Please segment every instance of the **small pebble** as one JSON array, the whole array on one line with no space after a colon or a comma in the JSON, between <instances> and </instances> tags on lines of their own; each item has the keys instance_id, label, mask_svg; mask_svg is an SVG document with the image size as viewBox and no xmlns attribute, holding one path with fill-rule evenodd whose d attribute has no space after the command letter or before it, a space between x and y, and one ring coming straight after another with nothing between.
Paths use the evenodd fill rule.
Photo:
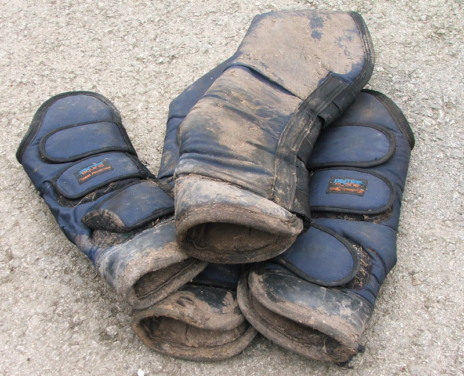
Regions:
<instances>
[{"instance_id":1,"label":"small pebble","mask_svg":"<svg viewBox=\"0 0 464 376\"><path fill-rule=\"evenodd\" d=\"M108 327L105 331L108 336L112 338L113 338L117 335L118 331L118 329L115 325Z\"/></svg>"}]
</instances>

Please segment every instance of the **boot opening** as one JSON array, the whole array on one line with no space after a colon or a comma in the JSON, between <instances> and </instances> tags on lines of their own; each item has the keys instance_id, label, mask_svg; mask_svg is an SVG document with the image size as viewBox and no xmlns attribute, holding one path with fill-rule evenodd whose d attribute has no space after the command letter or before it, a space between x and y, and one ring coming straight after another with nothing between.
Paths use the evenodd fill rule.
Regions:
<instances>
[{"instance_id":1,"label":"boot opening","mask_svg":"<svg viewBox=\"0 0 464 376\"><path fill-rule=\"evenodd\" d=\"M269 310L262 305L249 293L248 298L253 310L257 313L265 326L274 332L278 333L278 337L272 339L277 343L286 348L311 358L320 360L338 362L336 363L349 361L357 352L343 345L333 338L313 328L288 319Z\"/></svg>"},{"instance_id":2,"label":"boot opening","mask_svg":"<svg viewBox=\"0 0 464 376\"><path fill-rule=\"evenodd\" d=\"M197 249L220 254L227 253L243 253L258 250L267 247L271 247L276 243L280 241L281 237L276 235L247 226L227 223L204 223L192 228L187 237L188 241Z\"/></svg>"},{"instance_id":3,"label":"boot opening","mask_svg":"<svg viewBox=\"0 0 464 376\"><path fill-rule=\"evenodd\" d=\"M187 259L180 262L166 267L162 269L151 272L145 274L133 285L133 289L135 296L139 299L144 299L148 297L153 294L157 293L160 289L175 278L193 263L198 262L195 260Z\"/></svg>"},{"instance_id":4,"label":"boot opening","mask_svg":"<svg viewBox=\"0 0 464 376\"><path fill-rule=\"evenodd\" d=\"M204 348L221 346L238 340L246 332L248 324L244 322L234 329L221 331L217 330L209 330L194 326L173 318L162 316L157 317L151 317L141 320L141 326L151 341L159 344L166 343L171 345L184 346L198 348Z\"/></svg>"}]
</instances>

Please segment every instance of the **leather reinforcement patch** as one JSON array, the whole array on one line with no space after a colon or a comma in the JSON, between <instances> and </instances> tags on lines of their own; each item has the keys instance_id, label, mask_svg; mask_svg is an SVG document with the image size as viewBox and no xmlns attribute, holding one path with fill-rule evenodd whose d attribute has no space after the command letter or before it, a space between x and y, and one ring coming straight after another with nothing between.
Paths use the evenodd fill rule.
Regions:
<instances>
[{"instance_id":1,"label":"leather reinforcement patch","mask_svg":"<svg viewBox=\"0 0 464 376\"><path fill-rule=\"evenodd\" d=\"M351 194L361 196L363 196L367 188L368 180L364 179L351 178L347 177L331 177L328 186L326 193L347 194Z\"/></svg>"},{"instance_id":2,"label":"leather reinforcement patch","mask_svg":"<svg viewBox=\"0 0 464 376\"><path fill-rule=\"evenodd\" d=\"M105 172L113 170L113 168L106 158L104 160L92 164L83 168L74 174L80 185L95 177Z\"/></svg>"}]
</instances>

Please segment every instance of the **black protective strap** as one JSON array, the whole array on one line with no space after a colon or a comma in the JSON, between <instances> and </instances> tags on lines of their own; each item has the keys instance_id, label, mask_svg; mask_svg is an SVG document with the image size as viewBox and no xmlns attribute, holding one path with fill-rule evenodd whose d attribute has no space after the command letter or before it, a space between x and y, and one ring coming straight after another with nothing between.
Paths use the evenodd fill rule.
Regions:
<instances>
[{"instance_id":1,"label":"black protective strap","mask_svg":"<svg viewBox=\"0 0 464 376\"><path fill-rule=\"evenodd\" d=\"M296 167L290 169L289 166L296 166L297 154L306 137L317 137L324 122L322 117L318 117L328 106L334 100L350 86L346 81L331 72L325 81L320 84L318 88L301 103L298 110L292 117L286 127L279 141L276 153L274 192L274 201L280 205L291 210L291 206L294 200L294 194L296 186L295 171ZM301 161L306 162L310 154L306 151L305 158Z\"/></svg>"},{"instance_id":2,"label":"black protective strap","mask_svg":"<svg viewBox=\"0 0 464 376\"><path fill-rule=\"evenodd\" d=\"M309 190L309 174L303 162L297 159L296 178L297 178L296 189L294 199L292 205L291 212L296 214L303 218L305 228L308 228L311 217L310 209Z\"/></svg>"}]
</instances>

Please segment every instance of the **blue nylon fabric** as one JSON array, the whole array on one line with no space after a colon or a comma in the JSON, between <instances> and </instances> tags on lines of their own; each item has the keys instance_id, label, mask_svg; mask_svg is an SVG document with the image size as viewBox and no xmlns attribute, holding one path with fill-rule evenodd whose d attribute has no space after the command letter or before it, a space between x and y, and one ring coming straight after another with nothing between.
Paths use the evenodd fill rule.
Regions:
<instances>
[{"instance_id":1,"label":"blue nylon fabric","mask_svg":"<svg viewBox=\"0 0 464 376\"><path fill-rule=\"evenodd\" d=\"M176 98L170 104L162 157L158 177L164 179L172 177L179 158L179 145L177 135L178 131L178 127L190 110L206 92L214 82L230 64L233 59L233 56L216 67L189 86Z\"/></svg>"},{"instance_id":2,"label":"blue nylon fabric","mask_svg":"<svg viewBox=\"0 0 464 376\"><path fill-rule=\"evenodd\" d=\"M172 177L179 158L179 149L177 137L177 131L179 126L183 119L183 117L175 117L168 120L167 124L163 150L161 163L158 175L159 179L168 179Z\"/></svg>"},{"instance_id":3,"label":"blue nylon fabric","mask_svg":"<svg viewBox=\"0 0 464 376\"><path fill-rule=\"evenodd\" d=\"M209 284L213 285L217 287L228 287L233 288L237 285L241 275L241 266L232 264L227 265L223 265L210 263L193 281L193 283Z\"/></svg>"},{"instance_id":4,"label":"blue nylon fabric","mask_svg":"<svg viewBox=\"0 0 464 376\"><path fill-rule=\"evenodd\" d=\"M214 82L230 65L234 58L233 56L220 64L189 86L177 97L170 103L169 108L168 121L175 117L184 118L191 109L206 92Z\"/></svg>"},{"instance_id":5,"label":"blue nylon fabric","mask_svg":"<svg viewBox=\"0 0 464 376\"><path fill-rule=\"evenodd\" d=\"M57 201L55 191L50 183L45 182L41 187L43 193L42 196L56 220L60 228L66 236L72 243L77 244L83 253L93 262L95 262L96 256L100 249L101 248L95 246L89 241L92 231L81 222L82 217L89 212L95 209L106 197L102 197L95 201L88 202L72 208L61 206Z\"/></svg>"},{"instance_id":6,"label":"blue nylon fabric","mask_svg":"<svg viewBox=\"0 0 464 376\"><path fill-rule=\"evenodd\" d=\"M44 148L48 158L75 160L76 156L89 153L94 153L99 150L106 149L118 150L131 152L130 148L126 143L117 124L110 122L94 123L81 125L61 130L53 134L46 140Z\"/></svg>"}]
</instances>

